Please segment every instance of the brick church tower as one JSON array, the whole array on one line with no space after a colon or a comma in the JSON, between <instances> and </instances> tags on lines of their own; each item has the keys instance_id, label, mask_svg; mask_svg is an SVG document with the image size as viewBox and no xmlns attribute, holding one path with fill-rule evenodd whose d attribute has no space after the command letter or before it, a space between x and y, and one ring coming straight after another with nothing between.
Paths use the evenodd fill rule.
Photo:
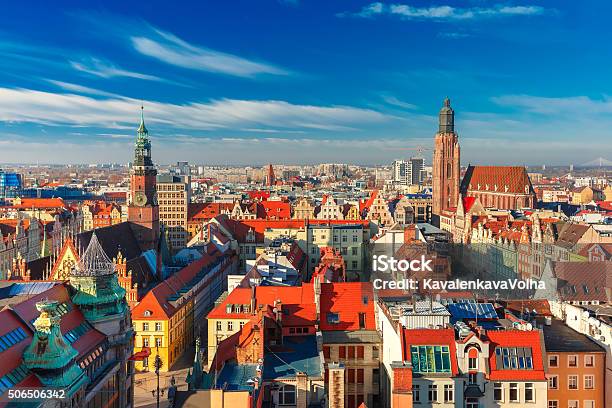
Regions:
<instances>
[{"instance_id":1,"label":"brick church tower","mask_svg":"<svg viewBox=\"0 0 612 408\"><path fill-rule=\"evenodd\" d=\"M434 216L439 216L443 210L457 205L459 195L460 173L460 149L458 140L458 136L454 129L454 112L450 105L450 101L447 97L439 114L439 129L435 136L433 160L433 211Z\"/></svg>"},{"instance_id":2,"label":"brick church tower","mask_svg":"<svg viewBox=\"0 0 612 408\"><path fill-rule=\"evenodd\" d=\"M140 125L137 131L137 137L135 147L135 156L131 171L129 201L128 206L128 220L131 224L142 250L157 249L159 240L160 229L159 216L159 208L157 200L156 181L157 172L151 158L151 145L147 130L144 121L143 109L141 106L141 118Z\"/></svg>"}]
</instances>

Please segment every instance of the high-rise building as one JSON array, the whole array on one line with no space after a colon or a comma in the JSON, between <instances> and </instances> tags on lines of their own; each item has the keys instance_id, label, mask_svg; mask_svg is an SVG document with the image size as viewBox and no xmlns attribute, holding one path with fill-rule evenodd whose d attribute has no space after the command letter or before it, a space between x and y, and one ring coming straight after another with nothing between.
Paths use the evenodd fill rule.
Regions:
<instances>
[{"instance_id":1,"label":"high-rise building","mask_svg":"<svg viewBox=\"0 0 612 408\"><path fill-rule=\"evenodd\" d=\"M141 118L140 125L137 131L137 137L135 145L135 154L131 172L129 197L128 212L128 219L132 224L136 236L142 249L156 249L158 245L160 231L159 228L159 211L156 186L156 179L157 171L151 157L151 145L147 129L144 122L143 109L141 106Z\"/></svg>"},{"instance_id":2,"label":"high-rise building","mask_svg":"<svg viewBox=\"0 0 612 408\"><path fill-rule=\"evenodd\" d=\"M425 162L424 158L420 157L412 157L409 161L410 164L411 182L412 185L419 185L423 183L425 173L424 166Z\"/></svg>"},{"instance_id":3,"label":"high-rise building","mask_svg":"<svg viewBox=\"0 0 612 408\"><path fill-rule=\"evenodd\" d=\"M190 176L186 175L179 176L170 174L157 175L157 191L159 206L159 216L161 224L166 234L166 238L172 249L175 252L185 247L189 236L187 227L188 211L188 206L191 198L190 183Z\"/></svg>"},{"instance_id":4,"label":"high-rise building","mask_svg":"<svg viewBox=\"0 0 612 408\"><path fill-rule=\"evenodd\" d=\"M0 168L0 200L8 198L13 198L17 197L21 195L22 188L22 181L21 174L5 172Z\"/></svg>"},{"instance_id":5,"label":"high-rise building","mask_svg":"<svg viewBox=\"0 0 612 408\"><path fill-rule=\"evenodd\" d=\"M393 170L393 181L401 185L418 185L422 183L424 178L424 159L420 157L412 157L408 160L395 160L392 165Z\"/></svg>"},{"instance_id":6,"label":"high-rise building","mask_svg":"<svg viewBox=\"0 0 612 408\"><path fill-rule=\"evenodd\" d=\"M266 182L268 186L274 186L276 182L274 171L272 164L269 164L267 172Z\"/></svg>"},{"instance_id":7,"label":"high-rise building","mask_svg":"<svg viewBox=\"0 0 612 408\"><path fill-rule=\"evenodd\" d=\"M435 141L433 159L433 214L439 216L442 210L453 207L457 204L459 195L460 167L460 150L458 136L454 128L454 112L450 105L450 101L447 97L439 114L439 129L435 136Z\"/></svg>"}]
</instances>

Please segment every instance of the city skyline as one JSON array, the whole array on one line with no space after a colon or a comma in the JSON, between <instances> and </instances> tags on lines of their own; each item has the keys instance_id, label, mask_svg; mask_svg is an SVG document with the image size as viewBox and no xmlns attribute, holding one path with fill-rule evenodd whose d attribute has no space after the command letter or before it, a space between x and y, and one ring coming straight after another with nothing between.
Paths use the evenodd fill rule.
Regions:
<instances>
[{"instance_id":1,"label":"city skyline","mask_svg":"<svg viewBox=\"0 0 612 408\"><path fill-rule=\"evenodd\" d=\"M34 163L93 163L130 161L142 102L153 145L153 157L158 164L184 160L207 165L283 163L304 164L331 162L374 165L414 155L401 149L432 145L438 111L445 96L449 96L457 113L456 126L462 146L462 164L580 165L597 157L612 158L612 147L605 141L612 124L605 69L608 57L600 52L606 45L605 5L596 7L560 2L524 1L486 4L472 1L353 2L337 3L284 1L190 4L180 7L158 3L131 8L113 2L82 9L65 2L31 8L10 4L2 17L0 92L0 144L6 161ZM424 155L428 166L432 164L429 150Z\"/></svg>"}]
</instances>

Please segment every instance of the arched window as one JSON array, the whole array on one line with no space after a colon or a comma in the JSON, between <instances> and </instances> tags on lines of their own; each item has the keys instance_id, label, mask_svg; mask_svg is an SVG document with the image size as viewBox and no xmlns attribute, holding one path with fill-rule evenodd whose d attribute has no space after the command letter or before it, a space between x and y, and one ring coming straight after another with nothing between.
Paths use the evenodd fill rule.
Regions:
<instances>
[{"instance_id":1,"label":"arched window","mask_svg":"<svg viewBox=\"0 0 612 408\"><path fill-rule=\"evenodd\" d=\"M478 359L479 353L477 349L473 347L469 349L468 354L468 370L471 371L477 371L478 369Z\"/></svg>"}]
</instances>

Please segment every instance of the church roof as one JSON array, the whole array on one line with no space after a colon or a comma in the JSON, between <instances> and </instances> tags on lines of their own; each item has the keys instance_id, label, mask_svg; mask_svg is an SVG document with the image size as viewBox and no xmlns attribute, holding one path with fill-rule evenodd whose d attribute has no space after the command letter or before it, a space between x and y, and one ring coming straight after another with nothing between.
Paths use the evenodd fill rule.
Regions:
<instances>
[{"instance_id":1,"label":"church roof","mask_svg":"<svg viewBox=\"0 0 612 408\"><path fill-rule=\"evenodd\" d=\"M498 192L502 193L527 194L533 193L533 188L525 167L521 166L468 166L461 185L461 192L466 193L467 191Z\"/></svg>"}]
</instances>

